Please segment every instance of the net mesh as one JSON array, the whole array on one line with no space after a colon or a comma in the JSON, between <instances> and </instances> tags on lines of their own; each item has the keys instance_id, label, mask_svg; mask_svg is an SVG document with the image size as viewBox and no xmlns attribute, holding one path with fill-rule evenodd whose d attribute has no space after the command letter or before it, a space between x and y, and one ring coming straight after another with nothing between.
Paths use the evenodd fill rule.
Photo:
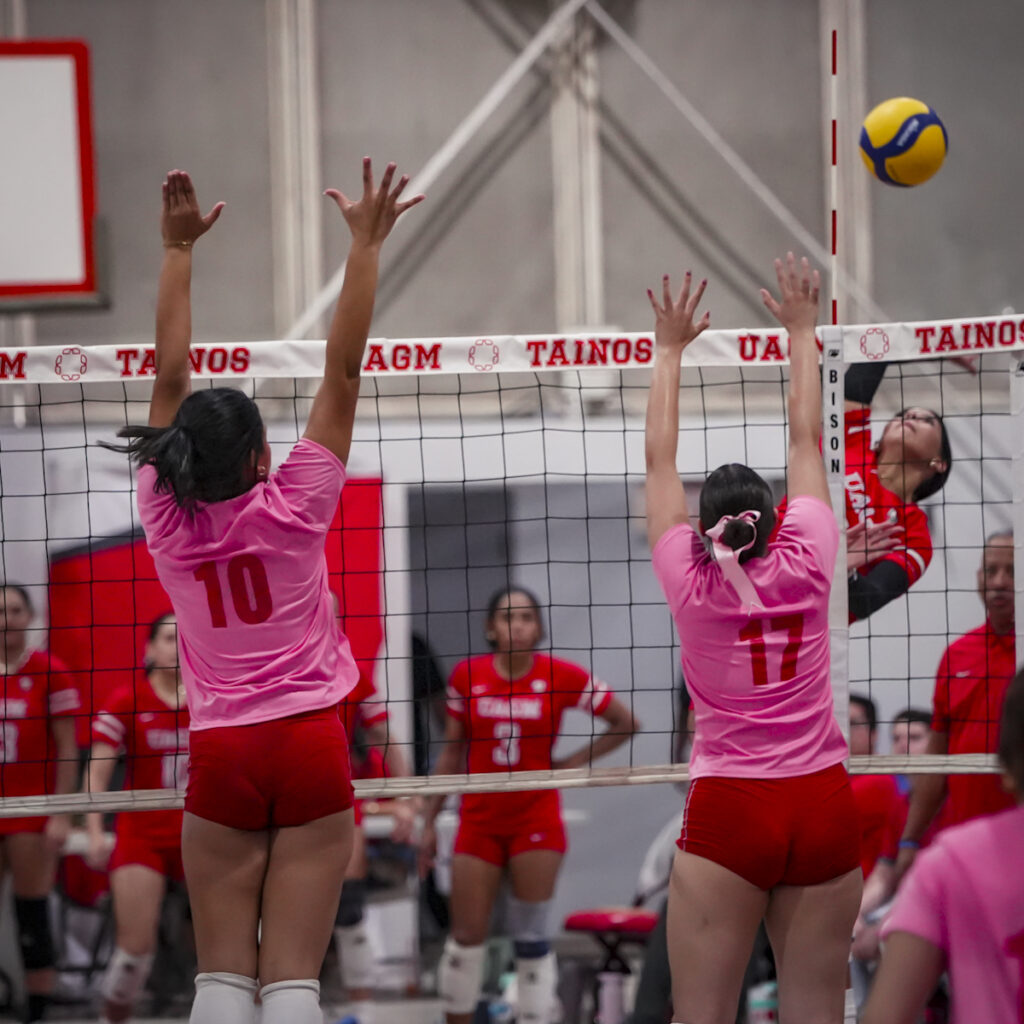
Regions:
<instances>
[{"instance_id":1,"label":"net mesh","mask_svg":"<svg viewBox=\"0 0 1024 1024\"><path fill-rule=\"evenodd\" d=\"M520 336L374 341L368 349L347 488L327 546L332 588L361 667L377 686L366 717L387 710L390 739L422 773L431 766L443 734L443 683L458 660L487 651L483 622L489 596L512 583L528 587L539 595L547 632L542 648L593 671L631 708L643 727L607 760L569 771L356 781L358 795L641 784L686 778L679 756L678 657L671 619L650 567L643 508L643 421L653 344L649 335L598 338ZM156 579L137 521L127 459L96 446L127 422L145 422L153 368L151 348L27 349L0 354L0 571L7 582L25 585L38 612L28 641L59 656L74 672L83 701L77 717L77 743L87 748L92 718L118 687L141 685L143 650L150 621L170 607ZM1024 322L994 320L841 328L847 360L893 359L871 413L876 432L896 410L920 404L943 414L956 461L947 488L925 503L935 556L911 592L851 628L848 686L880 707L880 751L889 749L885 724L903 707L930 708L936 667L946 645L984 620L976 576L985 536L1012 526L1010 363L1024 336ZM770 331L714 332L683 376L679 464L693 509L705 473L723 462L742 461L761 471L781 498L785 479L785 339ZM286 341L192 348L196 387L227 384L243 388L260 403L276 465L302 433L322 363L323 343ZM169 788L37 797L0 784L0 816L72 809L125 810L180 806L181 792ZM992 756L955 758L853 758L853 771L991 771ZM592 740L605 726L579 711L563 718L555 756ZM3 769L11 779L17 672L7 676ZM982 351L976 374L954 365L951 357ZM52 743L39 756L54 759Z\"/></svg>"}]
</instances>

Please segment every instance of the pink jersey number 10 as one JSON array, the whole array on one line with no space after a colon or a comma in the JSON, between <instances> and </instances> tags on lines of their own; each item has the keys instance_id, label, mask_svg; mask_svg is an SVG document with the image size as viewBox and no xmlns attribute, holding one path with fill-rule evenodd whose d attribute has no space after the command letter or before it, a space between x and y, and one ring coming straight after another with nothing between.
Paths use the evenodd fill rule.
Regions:
<instances>
[{"instance_id":1,"label":"pink jersey number 10","mask_svg":"<svg viewBox=\"0 0 1024 1024\"><path fill-rule=\"evenodd\" d=\"M256 624L266 621L274 610L266 570L259 558L251 553L234 556L227 564L227 574L234 610L241 622L248 624ZM212 626L216 628L227 628L227 620L217 563L211 560L201 564L194 574L194 578L205 585Z\"/></svg>"},{"instance_id":2,"label":"pink jersey number 10","mask_svg":"<svg viewBox=\"0 0 1024 1024\"><path fill-rule=\"evenodd\" d=\"M788 615L776 616L767 619L772 632L788 632L788 641L783 650L778 680L782 682L794 679L796 672L797 657L802 637L804 621L803 612ZM771 681L768 674L767 655L767 648L764 636L764 620L754 619L741 629L739 634L740 640L750 642L750 648L754 681L755 686L767 685Z\"/></svg>"}]
</instances>

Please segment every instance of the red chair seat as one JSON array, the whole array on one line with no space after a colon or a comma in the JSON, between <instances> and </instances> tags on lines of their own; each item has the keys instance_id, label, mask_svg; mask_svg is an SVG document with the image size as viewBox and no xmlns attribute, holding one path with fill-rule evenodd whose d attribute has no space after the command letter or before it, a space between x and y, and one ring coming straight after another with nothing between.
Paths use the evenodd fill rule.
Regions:
<instances>
[{"instance_id":1,"label":"red chair seat","mask_svg":"<svg viewBox=\"0 0 1024 1024\"><path fill-rule=\"evenodd\" d=\"M658 914L647 910L629 907L607 907L578 911L571 914L565 919L564 925L565 931L575 931L636 936L647 936L654 928L658 920Z\"/></svg>"}]
</instances>

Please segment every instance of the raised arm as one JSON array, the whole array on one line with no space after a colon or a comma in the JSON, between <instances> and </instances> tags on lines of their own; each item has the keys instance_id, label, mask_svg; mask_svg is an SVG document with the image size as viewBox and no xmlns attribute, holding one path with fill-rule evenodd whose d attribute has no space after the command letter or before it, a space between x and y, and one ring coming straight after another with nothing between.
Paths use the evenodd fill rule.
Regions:
<instances>
[{"instance_id":1,"label":"raised arm","mask_svg":"<svg viewBox=\"0 0 1024 1024\"><path fill-rule=\"evenodd\" d=\"M343 285L327 338L324 377L315 397L304 436L332 450L343 463L348 458L365 346L372 318L377 283L380 248L399 216L424 198L421 194L406 201L398 201L409 179L404 174L391 189L396 165L388 164L379 187L374 187L370 157L363 160L363 196L355 203L338 190L328 189L325 194L334 200L348 225L352 236Z\"/></svg>"},{"instance_id":2,"label":"raised arm","mask_svg":"<svg viewBox=\"0 0 1024 1024\"><path fill-rule=\"evenodd\" d=\"M645 432L646 480L645 498L648 542L652 550L662 535L671 527L687 520L688 513L684 488L676 467L679 426L680 361L683 351L710 323L710 314L706 312L695 325L692 318L708 283L704 279L691 296L692 274L687 270L678 299L673 302L668 274L663 277L662 305L658 303L650 289L648 296L655 313L655 359L647 407Z\"/></svg>"},{"instance_id":3,"label":"raised arm","mask_svg":"<svg viewBox=\"0 0 1024 1024\"><path fill-rule=\"evenodd\" d=\"M156 427L170 426L181 403L190 391L191 369L189 359L191 332L190 288L193 245L218 219L224 204L218 202L206 216L201 215L191 179L186 172L174 170L169 173L162 186L162 206L161 229L164 253L158 288L155 337L156 374L150 404L149 425Z\"/></svg>"},{"instance_id":4,"label":"raised arm","mask_svg":"<svg viewBox=\"0 0 1024 1024\"><path fill-rule=\"evenodd\" d=\"M826 473L820 447L822 411L821 376L815 331L820 285L818 270L812 271L806 258L798 262L790 252L785 262L777 258L775 265L780 296L778 301L764 288L760 291L765 306L787 331L790 338L790 372L788 396L789 436L787 474L787 492L790 499L800 495L810 495L830 504Z\"/></svg>"}]
</instances>

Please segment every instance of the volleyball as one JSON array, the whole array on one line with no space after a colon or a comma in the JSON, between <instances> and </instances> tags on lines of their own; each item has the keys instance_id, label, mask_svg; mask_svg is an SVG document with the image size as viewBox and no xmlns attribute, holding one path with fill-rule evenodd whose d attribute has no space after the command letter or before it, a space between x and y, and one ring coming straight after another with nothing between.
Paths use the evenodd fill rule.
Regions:
<instances>
[{"instance_id":1,"label":"volleyball","mask_svg":"<svg viewBox=\"0 0 1024 1024\"><path fill-rule=\"evenodd\" d=\"M886 100L870 111L864 120L860 137L860 149L863 160L876 178L888 184L901 187L916 186L928 180L941 168L948 146L946 129L934 110L921 101L905 97Z\"/></svg>"}]
</instances>

